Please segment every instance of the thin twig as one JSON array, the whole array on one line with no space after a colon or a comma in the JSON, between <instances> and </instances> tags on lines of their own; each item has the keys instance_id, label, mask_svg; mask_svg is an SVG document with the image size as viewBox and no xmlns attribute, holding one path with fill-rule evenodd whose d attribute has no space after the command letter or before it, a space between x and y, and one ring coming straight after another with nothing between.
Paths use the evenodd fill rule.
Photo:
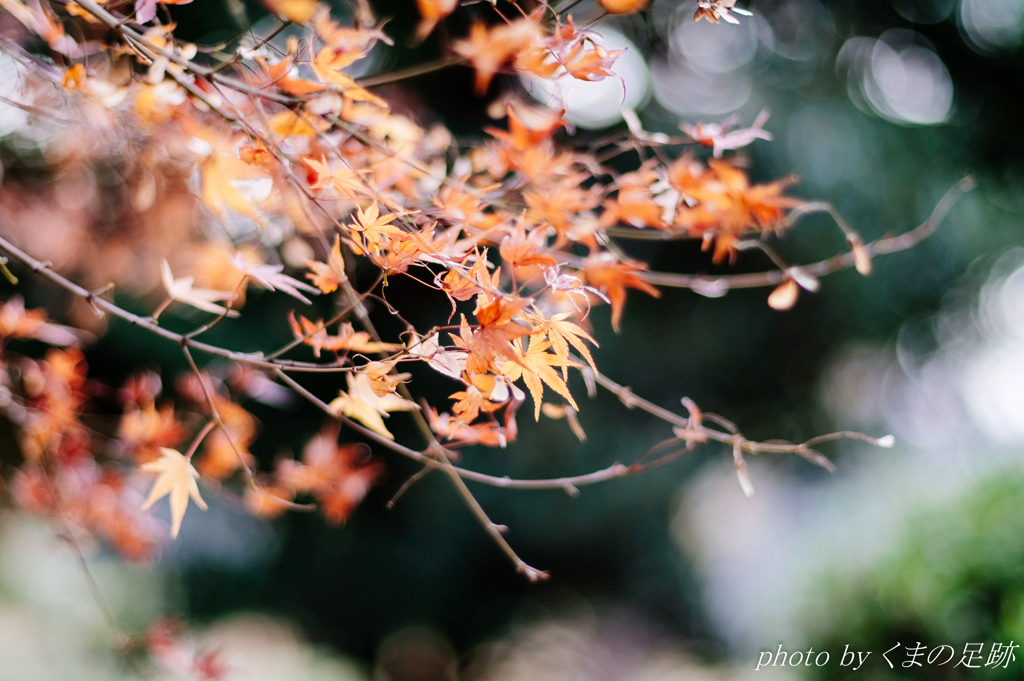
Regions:
<instances>
[{"instance_id":1,"label":"thin twig","mask_svg":"<svg viewBox=\"0 0 1024 681\"><path fill-rule=\"evenodd\" d=\"M236 445L230 431L225 424L217 407L212 387L208 386L206 378L196 364L188 347L183 345L182 350L196 379L200 385L216 425L221 429L230 446L236 455L240 467L244 472L247 483L252 490L258 488L253 471L247 462L244 455Z\"/></svg>"},{"instance_id":2,"label":"thin twig","mask_svg":"<svg viewBox=\"0 0 1024 681\"><path fill-rule=\"evenodd\" d=\"M368 88L412 78L441 70L456 65L465 63L465 57L446 57L435 61L384 74L359 79L360 86Z\"/></svg>"}]
</instances>

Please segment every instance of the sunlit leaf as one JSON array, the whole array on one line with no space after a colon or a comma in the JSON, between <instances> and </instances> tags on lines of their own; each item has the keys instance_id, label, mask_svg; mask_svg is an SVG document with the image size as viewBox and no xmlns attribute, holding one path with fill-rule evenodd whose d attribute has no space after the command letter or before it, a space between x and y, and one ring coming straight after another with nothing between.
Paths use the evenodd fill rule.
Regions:
<instances>
[{"instance_id":1,"label":"sunlit leaf","mask_svg":"<svg viewBox=\"0 0 1024 681\"><path fill-rule=\"evenodd\" d=\"M161 459L140 466L141 470L159 475L141 509L146 510L156 501L165 496L169 496L172 523L171 530L171 538L176 538L179 532L182 520L187 508L189 498L202 509L206 510L207 506L200 496L197 481L199 475L185 456L173 449L160 448Z\"/></svg>"}]
</instances>

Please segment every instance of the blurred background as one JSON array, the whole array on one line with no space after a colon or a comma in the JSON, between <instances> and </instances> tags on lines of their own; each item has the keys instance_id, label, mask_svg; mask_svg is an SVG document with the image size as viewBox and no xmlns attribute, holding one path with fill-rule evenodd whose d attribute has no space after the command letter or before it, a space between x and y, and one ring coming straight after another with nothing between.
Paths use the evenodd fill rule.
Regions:
<instances>
[{"instance_id":1,"label":"blurred background","mask_svg":"<svg viewBox=\"0 0 1024 681\"><path fill-rule=\"evenodd\" d=\"M876 259L872 276L838 272L786 313L767 307L768 290L734 291L715 299L668 288L659 301L631 294L621 335L610 332L606 310L595 309L598 366L654 403L677 410L683 396L736 422L749 438L799 440L843 428L897 436L891 451L849 442L824 451L839 467L832 475L796 457L767 456L748 462L757 494L746 499L736 481L729 452L710 446L652 474L588 488L575 500L560 492L473 491L527 561L550 571L553 579L535 586L518 577L442 478L429 475L388 511L384 505L417 467L389 455L387 477L340 530L313 515L290 514L266 524L215 498L151 568L130 567L102 551L90 559L99 585L123 629L142 630L155 615L180 612L200 649L220 650L234 678L445 680L838 678L856 672L838 665L844 646L875 653L860 674L874 678L1020 678L1024 655L1006 668L888 667L880 654L897 644L952 645L959 654L968 642L1024 642L1024 143L1016 97L1024 84L1024 0L739 0L753 15L734 25L692 21L696 3L658 0L643 14L602 20L595 27L608 48L628 50L614 66L622 80L546 84L504 77L483 100L472 95L472 70L457 66L400 82L386 92L423 121L439 120L471 142L490 121L487 105L503 92L517 91L564 108L583 139L625 130L622 109L635 109L646 131L679 134L679 125L737 117L745 127L765 108L773 140L748 147L752 177L760 183L797 173L796 195L832 203L867 240L908 230L925 220L942 194L970 171L980 186L961 200L936 235L909 251ZM106 679L132 675L110 647L110 632L72 555L47 525L6 508L0 516L0 679ZM520 441L506 451L465 451L467 467L516 478L578 474L637 458L668 435L662 424L605 396L582 405L580 420L589 440L580 444L562 421L523 422ZM412 1L373 3L397 46L379 46L367 76L431 61L489 5L466 6L420 47L406 47L419 18ZM92 372L118 379L134 368L157 368L167 380L186 369L173 349L116 323L87 353ZM236 36L241 15L260 33L274 25L259 5L206 1L172 8L180 37L210 44ZM262 425L252 452L268 465L281 451L295 451L320 428L320 416L303 408L280 409L246 403ZM791 262L811 262L845 250L842 235L825 217L807 217L777 247ZM624 244L661 271L717 272L696 243ZM830 651L828 666L755 670L760 653L784 649ZM4 164L16 163L20 112L0 101ZM246 315L281 315L280 302L254 293ZM571 10L580 26L599 20L601 8L586 0ZM28 281L22 291L35 305L53 293ZM748 254L730 271L757 271L768 263ZM217 339L237 346L264 332L255 323L242 337Z\"/></svg>"}]
</instances>

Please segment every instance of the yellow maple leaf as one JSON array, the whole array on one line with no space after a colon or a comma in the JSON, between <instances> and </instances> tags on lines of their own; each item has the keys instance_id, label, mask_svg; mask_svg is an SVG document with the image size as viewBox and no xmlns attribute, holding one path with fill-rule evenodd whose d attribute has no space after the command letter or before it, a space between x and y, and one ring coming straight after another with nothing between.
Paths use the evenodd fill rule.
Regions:
<instances>
[{"instance_id":1,"label":"yellow maple leaf","mask_svg":"<svg viewBox=\"0 0 1024 681\"><path fill-rule=\"evenodd\" d=\"M346 97L356 101L367 102L383 108L388 108L387 102L358 85L357 81L340 70L365 56L364 52L348 52L327 46L321 49L316 56L310 63L313 71L322 81L339 89Z\"/></svg>"},{"instance_id":2,"label":"yellow maple leaf","mask_svg":"<svg viewBox=\"0 0 1024 681\"><path fill-rule=\"evenodd\" d=\"M537 331L534 335L541 339L546 336L552 345L552 350L562 361L561 367L563 379L566 378L569 364L569 345L576 349L596 373L596 365L589 350L583 341L588 341L597 347L596 341L573 321L566 321L571 313L559 313L546 320L539 316L530 315L529 320L534 324Z\"/></svg>"},{"instance_id":3,"label":"yellow maple leaf","mask_svg":"<svg viewBox=\"0 0 1024 681\"><path fill-rule=\"evenodd\" d=\"M544 386L546 384L570 403L574 409L579 410L565 383L551 365L576 367L580 365L545 351L552 346L551 342L538 340L538 336L531 336L529 348L524 354L520 339L513 341L516 355L502 366L502 373L513 381L522 377L533 398L535 409L535 420L539 420L541 408Z\"/></svg>"},{"instance_id":4,"label":"yellow maple leaf","mask_svg":"<svg viewBox=\"0 0 1024 681\"><path fill-rule=\"evenodd\" d=\"M395 438L384 425L383 417L387 417L389 412L398 411L407 411L418 409L418 405L395 394L379 396L374 392L368 376L362 372L347 375L348 392L343 392L330 403L330 407L337 413L356 420L371 430L390 440Z\"/></svg>"},{"instance_id":5,"label":"yellow maple leaf","mask_svg":"<svg viewBox=\"0 0 1024 681\"><path fill-rule=\"evenodd\" d=\"M187 508L189 496L203 510L207 510L207 505L200 496L197 484L198 473L187 458L176 450L165 448L160 448L161 459L142 465L140 469L147 472L157 473L158 477L148 497L143 505L142 510L148 509L154 502L163 497L169 495L172 522L171 537L176 538L180 529L181 522Z\"/></svg>"}]
</instances>

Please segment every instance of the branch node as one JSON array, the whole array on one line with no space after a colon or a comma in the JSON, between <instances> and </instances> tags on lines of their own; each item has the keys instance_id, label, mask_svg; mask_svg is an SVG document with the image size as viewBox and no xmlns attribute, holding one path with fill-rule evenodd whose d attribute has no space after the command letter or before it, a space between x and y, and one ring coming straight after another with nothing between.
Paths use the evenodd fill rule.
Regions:
<instances>
[{"instance_id":1,"label":"branch node","mask_svg":"<svg viewBox=\"0 0 1024 681\"><path fill-rule=\"evenodd\" d=\"M536 583L542 581L546 581L550 576L549 572L536 569L524 562L520 562L516 567L516 571L522 574L532 583Z\"/></svg>"}]
</instances>

